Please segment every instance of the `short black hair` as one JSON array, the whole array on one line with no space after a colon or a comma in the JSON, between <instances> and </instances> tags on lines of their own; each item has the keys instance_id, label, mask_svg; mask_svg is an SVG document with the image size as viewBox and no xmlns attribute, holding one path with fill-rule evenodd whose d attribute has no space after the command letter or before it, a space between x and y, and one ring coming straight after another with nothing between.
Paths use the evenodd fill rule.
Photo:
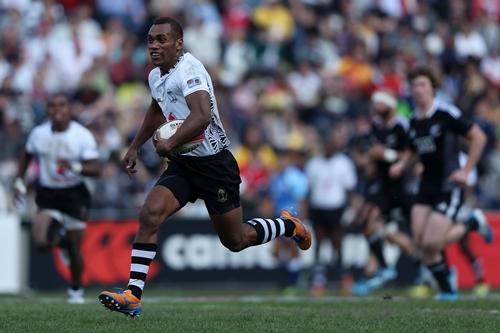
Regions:
<instances>
[{"instance_id":1,"label":"short black hair","mask_svg":"<svg viewBox=\"0 0 500 333\"><path fill-rule=\"evenodd\" d=\"M154 20L152 25L154 25L169 24L171 28L171 32L172 32L174 37L177 39L183 38L183 29L180 23L176 20L170 17L162 16L163 17L158 17Z\"/></svg>"},{"instance_id":2,"label":"short black hair","mask_svg":"<svg viewBox=\"0 0 500 333\"><path fill-rule=\"evenodd\" d=\"M70 97L66 92L62 91L57 91L51 94L50 95L47 101L50 102L52 100L53 100L58 97L64 97L68 102L69 103L71 102L71 98Z\"/></svg>"},{"instance_id":3,"label":"short black hair","mask_svg":"<svg viewBox=\"0 0 500 333\"><path fill-rule=\"evenodd\" d=\"M422 76L427 77L430 81L433 88L435 91L439 86L438 81L432 70L429 67L425 66L418 66L411 70L408 74L408 80L410 83L416 78Z\"/></svg>"}]
</instances>

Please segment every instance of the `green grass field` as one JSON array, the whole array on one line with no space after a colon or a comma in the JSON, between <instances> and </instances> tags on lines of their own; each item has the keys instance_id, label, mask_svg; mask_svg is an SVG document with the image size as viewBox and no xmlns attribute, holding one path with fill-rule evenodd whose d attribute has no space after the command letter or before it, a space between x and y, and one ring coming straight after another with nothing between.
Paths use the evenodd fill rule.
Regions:
<instances>
[{"instance_id":1,"label":"green grass field","mask_svg":"<svg viewBox=\"0 0 500 333\"><path fill-rule=\"evenodd\" d=\"M129 318L121 314L107 311L95 298L91 300L93 293L87 292L87 305L67 305L63 294L34 294L27 296L0 296L0 332L42 332L46 333L67 332L183 332L229 332L233 333L248 332L403 332L500 332L500 298L481 300L466 299L455 302L440 302L429 300L413 300L405 298L397 298L386 300L376 296L366 299L330 297L322 299L313 299L306 297L290 299L270 295L250 296L211 296L195 297L167 296L165 292L151 294L145 300L143 315L137 318Z\"/></svg>"}]
</instances>

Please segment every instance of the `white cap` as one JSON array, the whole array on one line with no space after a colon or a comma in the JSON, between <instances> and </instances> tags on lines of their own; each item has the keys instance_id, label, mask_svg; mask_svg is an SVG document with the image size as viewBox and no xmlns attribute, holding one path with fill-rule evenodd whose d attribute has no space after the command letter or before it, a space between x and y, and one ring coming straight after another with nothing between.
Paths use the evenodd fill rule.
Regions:
<instances>
[{"instance_id":1,"label":"white cap","mask_svg":"<svg viewBox=\"0 0 500 333\"><path fill-rule=\"evenodd\" d=\"M397 108L397 100L393 95L386 91L378 90L372 94L371 99L372 103L381 103L393 109Z\"/></svg>"}]
</instances>

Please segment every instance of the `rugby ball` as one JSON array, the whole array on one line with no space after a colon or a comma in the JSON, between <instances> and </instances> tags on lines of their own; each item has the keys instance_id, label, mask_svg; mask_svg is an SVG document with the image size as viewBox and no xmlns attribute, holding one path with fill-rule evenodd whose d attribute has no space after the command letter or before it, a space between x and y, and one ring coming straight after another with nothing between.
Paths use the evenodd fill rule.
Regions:
<instances>
[{"instance_id":1,"label":"rugby ball","mask_svg":"<svg viewBox=\"0 0 500 333\"><path fill-rule=\"evenodd\" d=\"M153 140L163 139L167 139L171 137L177 130L182 124L185 121L181 119L175 119L177 120L172 120L165 123L160 126L156 131L154 137L153 135ZM190 152L196 149L201 145L205 138L204 132L194 138L190 141L176 148L175 151L178 154L185 154Z\"/></svg>"}]
</instances>

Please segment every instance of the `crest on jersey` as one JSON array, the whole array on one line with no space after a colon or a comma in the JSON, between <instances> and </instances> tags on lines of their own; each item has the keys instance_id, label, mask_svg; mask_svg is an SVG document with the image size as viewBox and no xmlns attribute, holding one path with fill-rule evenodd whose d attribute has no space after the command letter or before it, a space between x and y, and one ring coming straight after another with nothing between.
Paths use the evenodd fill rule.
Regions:
<instances>
[{"instance_id":1,"label":"crest on jersey","mask_svg":"<svg viewBox=\"0 0 500 333\"><path fill-rule=\"evenodd\" d=\"M441 132L441 128L439 124L434 124L436 125L431 126L430 130L430 134L435 137L436 137L440 136Z\"/></svg>"},{"instance_id":2,"label":"crest on jersey","mask_svg":"<svg viewBox=\"0 0 500 333\"><path fill-rule=\"evenodd\" d=\"M186 83L187 83L188 88L193 88L194 86L201 85L201 81L199 77L197 77L189 79Z\"/></svg>"}]
</instances>

